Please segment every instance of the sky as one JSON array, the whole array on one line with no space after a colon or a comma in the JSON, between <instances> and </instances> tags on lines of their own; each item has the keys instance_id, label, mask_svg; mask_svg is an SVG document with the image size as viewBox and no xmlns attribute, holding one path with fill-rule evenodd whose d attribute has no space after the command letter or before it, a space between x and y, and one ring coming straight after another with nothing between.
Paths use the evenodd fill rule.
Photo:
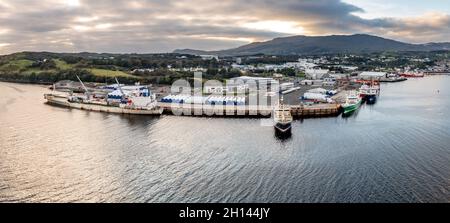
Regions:
<instances>
[{"instance_id":1,"label":"sky","mask_svg":"<svg viewBox=\"0 0 450 223\"><path fill-rule=\"evenodd\" d=\"M0 54L24 51L81 52L138 53L158 53L187 48L206 50L215 50L231 48L258 41L264 41L279 37L297 35L324 35L365 33L412 43L441 42L450 42L450 0L321 0L224 0L220 1L202 0L131 0L125 1L109 0L0 0Z\"/></svg>"}]
</instances>

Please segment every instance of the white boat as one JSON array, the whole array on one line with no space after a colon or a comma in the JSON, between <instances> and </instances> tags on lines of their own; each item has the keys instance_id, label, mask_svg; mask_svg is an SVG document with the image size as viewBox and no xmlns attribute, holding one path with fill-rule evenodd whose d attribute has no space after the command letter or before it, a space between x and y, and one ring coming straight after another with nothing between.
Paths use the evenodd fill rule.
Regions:
<instances>
[{"instance_id":1,"label":"white boat","mask_svg":"<svg viewBox=\"0 0 450 223\"><path fill-rule=\"evenodd\" d=\"M347 95L346 102L342 105L341 105L344 111L344 115L347 115L352 113L357 110L360 106L362 102L362 99L357 91L352 91Z\"/></svg>"}]
</instances>

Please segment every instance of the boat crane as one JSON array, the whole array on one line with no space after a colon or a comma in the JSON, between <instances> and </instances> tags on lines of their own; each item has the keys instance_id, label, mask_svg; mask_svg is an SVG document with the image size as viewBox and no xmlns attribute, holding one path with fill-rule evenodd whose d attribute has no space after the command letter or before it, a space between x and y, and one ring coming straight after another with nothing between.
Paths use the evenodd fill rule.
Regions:
<instances>
[{"instance_id":1,"label":"boat crane","mask_svg":"<svg viewBox=\"0 0 450 223\"><path fill-rule=\"evenodd\" d=\"M116 76L115 79L115 80L118 86L118 88L122 95L122 99L123 98L125 94L124 93L118 80Z\"/></svg>"},{"instance_id":2,"label":"boat crane","mask_svg":"<svg viewBox=\"0 0 450 223\"><path fill-rule=\"evenodd\" d=\"M81 80L77 74L76 76L77 78L81 84L85 91L85 93L88 99L90 98L90 94L88 89L87 88Z\"/></svg>"}]
</instances>

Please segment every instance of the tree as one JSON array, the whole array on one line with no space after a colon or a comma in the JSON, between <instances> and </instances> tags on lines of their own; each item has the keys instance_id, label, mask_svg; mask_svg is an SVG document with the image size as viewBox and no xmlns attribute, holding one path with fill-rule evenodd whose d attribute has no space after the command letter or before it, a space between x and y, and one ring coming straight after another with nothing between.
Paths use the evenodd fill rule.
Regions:
<instances>
[{"instance_id":1,"label":"tree","mask_svg":"<svg viewBox=\"0 0 450 223\"><path fill-rule=\"evenodd\" d=\"M217 75L218 73L218 69L214 68L208 68L206 72L207 76L211 77Z\"/></svg>"},{"instance_id":2,"label":"tree","mask_svg":"<svg viewBox=\"0 0 450 223\"><path fill-rule=\"evenodd\" d=\"M286 76L290 76L292 77L296 75L296 73L294 69L292 68L284 68L279 72L282 74Z\"/></svg>"}]
</instances>

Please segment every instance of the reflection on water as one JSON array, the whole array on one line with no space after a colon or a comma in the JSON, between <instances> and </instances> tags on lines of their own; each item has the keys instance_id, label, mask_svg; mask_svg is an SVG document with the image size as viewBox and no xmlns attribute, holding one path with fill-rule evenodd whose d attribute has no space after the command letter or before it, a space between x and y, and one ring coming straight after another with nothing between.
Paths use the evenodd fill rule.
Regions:
<instances>
[{"instance_id":1,"label":"reflection on water","mask_svg":"<svg viewBox=\"0 0 450 223\"><path fill-rule=\"evenodd\" d=\"M381 96L375 105L363 105L359 111L348 117L295 120L292 125L292 137L282 140L275 137L273 126L262 127L259 119L160 116L156 117L116 115L62 108L46 105L42 96L47 90L41 86L0 83L0 201L113 202L450 202L450 121L448 117L450 109L450 78L446 75L402 82L382 85Z\"/></svg>"}]
</instances>

